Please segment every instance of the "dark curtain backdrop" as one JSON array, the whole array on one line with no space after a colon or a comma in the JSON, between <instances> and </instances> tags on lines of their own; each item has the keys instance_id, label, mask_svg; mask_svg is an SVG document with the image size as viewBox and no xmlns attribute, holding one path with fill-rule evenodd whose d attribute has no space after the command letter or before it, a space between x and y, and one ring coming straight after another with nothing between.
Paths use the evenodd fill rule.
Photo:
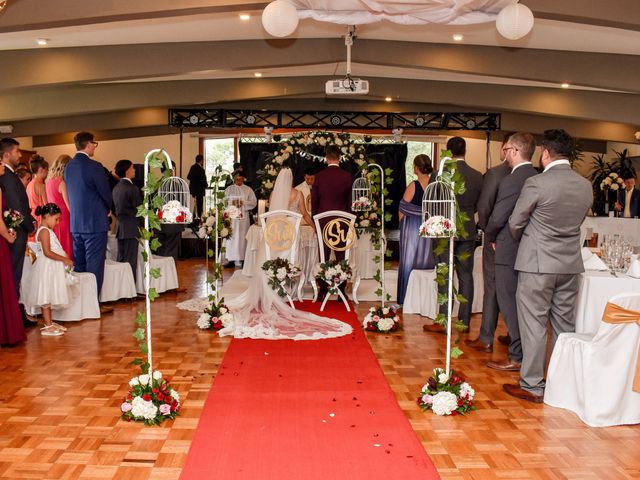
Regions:
<instances>
[{"instance_id":1,"label":"dark curtain backdrop","mask_svg":"<svg viewBox=\"0 0 640 480\"><path fill-rule=\"evenodd\" d=\"M406 188L405 165L407 154L407 144L367 144L365 148L369 158L381 165L383 169L391 168L393 183L388 186L389 194L392 204L385 207L386 211L392 213L392 220L386 223L386 227L392 229L398 229L398 213L399 203ZM240 143L238 144L239 154L239 160L243 167L247 177L246 183L255 190L260 184L257 172L263 169L269 155L276 151L278 144L274 143ZM304 173L308 167L318 171L325 168L324 164L313 160L309 157L295 155L289 158L289 165L293 172L295 186L304 180ZM341 167L351 173L355 177L358 171L358 167L354 161L341 163ZM314 155L324 156L324 147L314 146L308 152Z\"/></svg>"}]
</instances>

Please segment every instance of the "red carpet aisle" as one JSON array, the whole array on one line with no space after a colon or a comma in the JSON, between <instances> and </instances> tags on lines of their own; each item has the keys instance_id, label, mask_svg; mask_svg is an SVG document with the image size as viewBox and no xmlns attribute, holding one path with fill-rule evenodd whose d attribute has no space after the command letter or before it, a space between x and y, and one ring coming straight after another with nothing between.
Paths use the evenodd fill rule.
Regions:
<instances>
[{"instance_id":1,"label":"red carpet aisle","mask_svg":"<svg viewBox=\"0 0 640 480\"><path fill-rule=\"evenodd\" d=\"M324 314L352 323L354 334L342 338L316 341L302 341L232 340L208 397L180 480L239 480L243 479L260 480L370 480L383 479L424 480L440 478L400 408L366 339L354 313L346 313L343 306L331 301ZM305 310L318 311L308 301Z\"/></svg>"}]
</instances>

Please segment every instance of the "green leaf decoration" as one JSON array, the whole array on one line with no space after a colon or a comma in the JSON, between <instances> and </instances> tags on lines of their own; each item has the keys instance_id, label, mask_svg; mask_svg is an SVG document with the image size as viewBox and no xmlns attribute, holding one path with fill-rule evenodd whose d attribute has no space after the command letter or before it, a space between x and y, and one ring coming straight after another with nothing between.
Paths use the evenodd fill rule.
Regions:
<instances>
[{"instance_id":1,"label":"green leaf decoration","mask_svg":"<svg viewBox=\"0 0 640 480\"><path fill-rule=\"evenodd\" d=\"M439 305L443 305L447 304L448 298L448 294L444 293L438 293L437 296L437 302Z\"/></svg>"},{"instance_id":2,"label":"green leaf decoration","mask_svg":"<svg viewBox=\"0 0 640 480\"><path fill-rule=\"evenodd\" d=\"M153 251L157 251L161 244L160 240L156 237L155 237L151 240L150 245L150 249Z\"/></svg>"},{"instance_id":3,"label":"green leaf decoration","mask_svg":"<svg viewBox=\"0 0 640 480\"><path fill-rule=\"evenodd\" d=\"M447 325L447 316L443 313L438 313L438 314L434 320L434 323L441 326L446 327Z\"/></svg>"},{"instance_id":4,"label":"green leaf decoration","mask_svg":"<svg viewBox=\"0 0 640 480\"><path fill-rule=\"evenodd\" d=\"M209 249L208 248L207 253L208 258L213 258L214 254L214 253L213 249Z\"/></svg>"},{"instance_id":5,"label":"green leaf decoration","mask_svg":"<svg viewBox=\"0 0 640 480\"><path fill-rule=\"evenodd\" d=\"M145 330L141 328L139 328L135 330L133 334L133 337L140 341L142 341L145 337Z\"/></svg>"},{"instance_id":6,"label":"green leaf decoration","mask_svg":"<svg viewBox=\"0 0 640 480\"><path fill-rule=\"evenodd\" d=\"M155 288L150 288L148 294L150 301L153 301L159 297L159 295L156 290Z\"/></svg>"},{"instance_id":7,"label":"green leaf decoration","mask_svg":"<svg viewBox=\"0 0 640 480\"><path fill-rule=\"evenodd\" d=\"M468 303L468 301L463 295L459 294L455 295L455 297L458 302L462 304L464 304Z\"/></svg>"},{"instance_id":8,"label":"green leaf decoration","mask_svg":"<svg viewBox=\"0 0 640 480\"><path fill-rule=\"evenodd\" d=\"M144 312L138 311L136 315L136 320L135 318L136 325L141 326L147 325L146 324L146 316Z\"/></svg>"},{"instance_id":9,"label":"green leaf decoration","mask_svg":"<svg viewBox=\"0 0 640 480\"><path fill-rule=\"evenodd\" d=\"M451 357L455 359L459 358L464 352L456 346L451 349Z\"/></svg>"},{"instance_id":10,"label":"green leaf decoration","mask_svg":"<svg viewBox=\"0 0 640 480\"><path fill-rule=\"evenodd\" d=\"M145 343L140 343L139 345L139 349L141 352L142 353L146 355L148 354L148 345Z\"/></svg>"},{"instance_id":11,"label":"green leaf decoration","mask_svg":"<svg viewBox=\"0 0 640 480\"><path fill-rule=\"evenodd\" d=\"M157 279L161 277L161 272L160 268L153 268L150 270L150 274L152 278Z\"/></svg>"}]
</instances>

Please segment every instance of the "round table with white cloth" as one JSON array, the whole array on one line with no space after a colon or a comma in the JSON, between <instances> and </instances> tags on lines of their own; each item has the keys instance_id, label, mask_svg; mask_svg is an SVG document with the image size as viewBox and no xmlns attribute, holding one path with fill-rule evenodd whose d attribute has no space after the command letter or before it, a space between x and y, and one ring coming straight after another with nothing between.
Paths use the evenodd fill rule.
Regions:
<instances>
[{"instance_id":1,"label":"round table with white cloth","mask_svg":"<svg viewBox=\"0 0 640 480\"><path fill-rule=\"evenodd\" d=\"M436 276L435 268L430 270L413 270L410 275L404 302L403 307L403 313L416 313L426 317L434 319L437 315L439 308L437 301L437 285L435 280ZM483 296L484 290L482 264L482 247L477 247L474 253L474 265L473 269L474 291L474 296L472 304L472 313L477 313L482 312ZM454 301L453 316L457 315L459 303ZM457 277L454 276L454 285L457 285Z\"/></svg>"}]
</instances>

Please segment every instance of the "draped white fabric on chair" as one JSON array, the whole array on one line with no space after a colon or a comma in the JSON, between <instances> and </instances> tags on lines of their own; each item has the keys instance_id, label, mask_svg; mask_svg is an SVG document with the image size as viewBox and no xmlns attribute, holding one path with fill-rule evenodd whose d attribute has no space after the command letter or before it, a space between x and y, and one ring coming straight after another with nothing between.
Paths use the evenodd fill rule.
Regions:
<instances>
[{"instance_id":1,"label":"draped white fabric on chair","mask_svg":"<svg viewBox=\"0 0 640 480\"><path fill-rule=\"evenodd\" d=\"M419 2L412 0L289 0L297 9L299 18L310 18L319 21L348 25L359 25L379 22L383 20L405 25L421 25L430 23L460 25L492 22L503 8L517 2L517 0L423 0Z\"/></svg>"},{"instance_id":2,"label":"draped white fabric on chair","mask_svg":"<svg viewBox=\"0 0 640 480\"><path fill-rule=\"evenodd\" d=\"M130 264L107 259L105 263L104 278L102 288L100 294L100 302L109 302L127 298L135 298L137 294L135 280Z\"/></svg>"},{"instance_id":3,"label":"draped white fabric on chair","mask_svg":"<svg viewBox=\"0 0 640 480\"><path fill-rule=\"evenodd\" d=\"M564 333L558 336L549 365L544 400L545 404L574 411L587 425L598 427L640 423L640 393L633 390L634 377L636 373L640 343L640 293L626 293L611 298L608 302L628 311L632 315L637 314L633 322L625 323L609 323L603 320L596 334ZM603 319L607 318L606 310Z\"/></svg>"},{"instance_id":4,"label":"draped white fabric on chair","mask_svg":"<svg viewBox=\"0 0 640 480\"><path fill-rule=\"evenodd\" d=\"M177 272L174 259L171 257L158 256L151 254L151 269L159 268L161 275L159 278L150 278L150 288L155 288L158 294L166 291L179 288ZM140 251L138 258L136 277L136 288L138 293L144 293L144 262Z\"/></svg>"}]
</instances>

